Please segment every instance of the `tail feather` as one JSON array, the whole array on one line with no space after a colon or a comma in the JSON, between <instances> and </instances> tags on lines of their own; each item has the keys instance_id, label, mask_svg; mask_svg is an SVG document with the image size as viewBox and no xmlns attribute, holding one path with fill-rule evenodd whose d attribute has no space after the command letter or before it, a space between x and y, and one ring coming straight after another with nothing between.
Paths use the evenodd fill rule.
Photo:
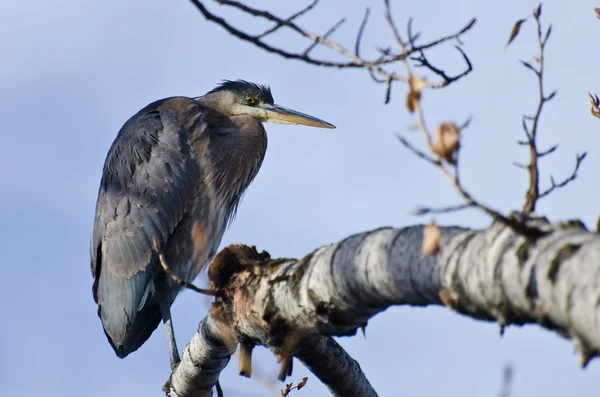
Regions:
<instances>
[{"instance_id":1,"label":"tail feather","mask_svg":"<svg viewBox=\"0 0 600 397\"><path fill-rule=\"evenodd\" d=\"M116 355L122 359L135 351L144 344L158 327L162 319L158 304L150 296L142 309L137 313L133 322L129 325L125 337L119 340L114 340L104 327L104 331L107 338ZM99 312L100 319L102 317L100 307Z\"/></svg>"},{"instance_id":2,"label":"tail feather","mask_svg":"<svg viewBox=\"0 0 600 397\"><path fill-rule=\"evenodd\" d=\"M108 340L118 357L123 358L138 349L152 334L159 324L162 318L160 310L152 289L150 287L153 282L151 272L140 272L130 277L120 277L108 271L102 271L98 285L98 314L101 320L105 334Z\"/></svg>"}]
</instances>

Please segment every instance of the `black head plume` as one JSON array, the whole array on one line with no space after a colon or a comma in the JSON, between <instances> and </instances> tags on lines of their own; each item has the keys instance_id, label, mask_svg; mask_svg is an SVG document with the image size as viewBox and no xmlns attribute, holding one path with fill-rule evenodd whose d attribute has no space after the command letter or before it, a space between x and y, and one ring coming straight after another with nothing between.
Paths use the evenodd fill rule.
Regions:
<instances>
[{"instance_id":1,"label":"black head plume","mask_svg":"<svg viewBox=\"0 0 600 397\"><path fill-rule=\"evenodd\" d=\"M253 83L243 80L239 80L233 81L229 80L225 80L208 93L211 93L221 91L230 91L243 98L247 96L252 96L259 102L270 104L273 104L274 102L270 87Z\"/></svg>"}]
</instances>

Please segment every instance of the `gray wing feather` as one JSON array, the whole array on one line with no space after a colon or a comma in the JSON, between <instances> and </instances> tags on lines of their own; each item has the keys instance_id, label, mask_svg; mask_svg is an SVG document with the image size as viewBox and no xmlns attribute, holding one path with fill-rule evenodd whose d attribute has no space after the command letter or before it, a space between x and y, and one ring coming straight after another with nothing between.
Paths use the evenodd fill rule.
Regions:
<instances>
[{"instance_id":1,"label":"gray wing feather","mask_svg":"<svg viewBox=\"0 0 600 397\"><path fill-rule=\"evenodd\" d=\"M157 256L153 251L152 238L157 237L162 248L166 245L170 235L183 217L186 203L192 198L194 184L199 172L188 142L188 134L171 112L153 110L161 103L156 101L131 118L120 131L107 156L98 197L91 247L91 266L94 279L93 292L105 330L114 346L123 343L146 295L157 264Z\"/></svg>"}]
</instances>

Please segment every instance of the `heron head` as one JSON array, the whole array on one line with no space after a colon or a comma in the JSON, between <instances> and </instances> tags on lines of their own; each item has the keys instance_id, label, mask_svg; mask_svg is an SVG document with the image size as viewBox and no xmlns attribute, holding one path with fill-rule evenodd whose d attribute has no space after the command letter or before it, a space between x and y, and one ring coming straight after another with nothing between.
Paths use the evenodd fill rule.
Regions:
<instances>
[{"instance_id":1,"label":"heron head","mask_svg":"<svg viewBox=\"0 0 600 397\"><path fill-rule=\"evenodd\" d=\"M242 80L232 81L226 80L206 95L217 94L216 102L220 111L229 115L249 115L254 117L263 122L271 122L283 124L303 125L322 128L335 128L335 126L323 120L297 111L280 106L275 104L269 87L252 83Z\"/></svg>"}]
</instances>

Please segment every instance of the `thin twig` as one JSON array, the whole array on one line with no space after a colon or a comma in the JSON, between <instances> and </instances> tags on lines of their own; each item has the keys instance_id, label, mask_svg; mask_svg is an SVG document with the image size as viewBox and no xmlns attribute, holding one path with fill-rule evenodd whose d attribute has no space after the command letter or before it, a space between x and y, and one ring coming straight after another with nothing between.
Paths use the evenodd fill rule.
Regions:
<instances>
[{"instance_id":1,"label":"thin twig","mask_svg":"<svg viewBox=\"0 0 600 397\"><path fill-rule=\"evenodd\" d=\"M445 36L413 48L405 53L394 54L389 57L370 60L363 59L337 42L331 41L327 37L314 34L300 27L293 21L296 14L304 14L313 8L308 7L288 18L281 18L269 12L250 7L240 2L231 0L214 0L217 4L233 7L250 16L262 18L276 24L268 30L258 35L252 35L241 30L207 9L205 5L206 1L196 0L190 0L206 19L219 25L235 36L269 52L279 55L285 58L300 60L307 63L320 66L340 68L363 68L384 76L390 75L395 80L405 81L402 77L383 70L381 66L393 63L403 59L412 54L435 47L448 41L456 40L470 30L474 26L475 18L468 22L459 32ZM288 28L316 44L325 46L341 54L351 61L339 62L314 58L302 52L293 52L268 44L262 40L265 36L283 27Z\"/></svg>"},{"instance_id":2,"label":"thin twig","mask_svg":"<svg viewBox=\"0 0 600 397\"><path fill-rule=\"evenodd\" d=\"M458 46L454 46L461 54L467 66L465 70L459 74L454 76L448 76L445 71L433 66L427 59L423 51L420 52L420 56L415 58L410 58L413 60L418 62L417 67L425 67L442 78L442 82L435 84L429 84L427 88L437 89L445 87L461 79L473 71L473 66L465 52Z\"/></svg>"},{"instance_id":3,"label":"thin twig","mask_svg":"<svg viewBox=\"0 0 600 397\"><path fill-rule=\"evenodd\" d=\"M399 46L401 51L400 53L405 55L402 59L402 63L403 63L408 74L410 79L412 75L411 67L408 61L407 51L406 44L402 39L397 28L392 16L391 8L389 0L384 0L385 10L385 15L386 21L389 27L393 34L396 41Z\"/></svg>"},{"instance_id":4,"label":"thin twig","mask_svg":"<svg viewBox=\"0 0 600 397\"><path fill-rule=\"evenodd\" d=\"M514 160L513 165L514 165L518 168L523 169L528 169L528 165L519 163L515 161Z\"/></svg>"},{"instance_id":5,"label":"thin twig","mask_svg":"<svg viewBox=\"0 0 600 397\"><path fill-rule=\"evenodd\" d=\"M462 132L463 131L469 127L472 121L473 117L471 114L461 125L457 126L458 130Z\"/></svg>"},{"instance_id":6,"label":"thin twig","mask_svg":"<svg viewBox=\"0 0 600 397\"><path fill-rule=\"evenodd\" d=\"M434 159L434 158L413 146L405 137L398 133L397 132L397 137L402 144L414 154L424 160L435 166L437 166L440 164L439 160Z\"/></svg>"},{"instance_id":7,"label":"thin twig","mask_svg":"<svg viewBox=\"0 0 600 397\"><path fill-rule=\"evenodd\" d=\"M291 22L295 19L303 15L311 10L318 4L320 0L315 0L303 9L300 10L288 18L287 17L286 21ZM256 36L257 39L261 39L270 34L277 31L277 30L285 25L277 24L271 28L267 30L261 34Z\"/></svg>"},{"instance_id":8,"label":"thin twig","mask_svg":"<svg viewBox=\"0 0 600 397\"><path fill-rule=\"evenodd\" d=\"M168 265L166 259L164 255L160 249L160 244L157 238L155 236L153 239L153 248L157 253L162 267L165 272L179 285L192 290L198 293L212 296L216 296L217 291L209 289L202 289L197 287L193 284L183 279L176 275Z\"/></svg>"},{"instance_id":9,"label":"thin twig","mask_svg":"<svg viewBox=\"0 0 600 397\"><path fill-rule=\"evenodd\" d=\"M384 104L389 104L391 100L391 99L392 79L388 78L385 80L386 84L386 92L385 97Z\"/></svg>"},{"instance_id":10,"label":"thin twig","mask_svg":"<svg viewBox=\"0 0 600 397\"><path fill-rule=\"evenodd\" d=\"M437 214L455 212L474 207L474 204L464 203L461 204L443 207L434 208L430 207L419 207L415 209L415 210L411 212L414 215L420 216L430 214Z\"/></svg>"},{"instance_id":11,"label":"thin twig","mask_svg":"<svg viewBox=\"0 0 600 397\"><path fill-rule=\"evenodd\" d=\"M358 31L357 36L355 43L355 54L360 57L360 46L362 39L363 34L367 24L369 16L370 16L370 9L371 8L367 7L362 21Z\"/></svg>"},{"instance_id":12,"label":"thin twig","mask_svg":"<svg viewBox=\"0 0 600 397\"><path fill-rule=\"evenodd\" d=\"M540 153L537 146L537 140L539 123L543 106L554 97L555 92L546 97L544 93L544 77L545 47L549 38L551 30L551 24L544 35L542 34L541 13L541 3L533 13L533 15L536 25L539 54L536 60L539 65L538 69L526 62L521 61L524 66L534 72L538 83L538 105L534 116L523 116L523 126L527 139L530 155L530 161L527 168L529 172L529 186L526 195L526 199L523 209L523 213L531 213L535 211L537 202L544 196L548 194L557 187L553 183L551 187L542 194L540 194L539 181L540 177L539 166L539 159L544 156L553 152L556 148L552 148L545 152ZM575 172L570 176L574 179L580 162L578 160ZM529 128L527 121L532 122ZM570 178L563 186L572 180Z\"/></svg>"},{"instance_id":13,"label":"thin twig","mask_svg":"<svg viewBox=\"0 0 600 397\"><path fill-rule=\"evenodd\" d=\"M541 158L548 155L553 153L557 150L558 146L558 144L557 144L544 151L540 152L538 152L538 157Z\"/></svg>"},{"instance_id":14,"label":"thin twig","mask_svg":"<svg viewBox=\"0 0 600 397\"><path fill-rule=\"evenodd\" d=\"M540 193L538 199L540 199L548 195L556 189L564 187L577 178L577 173L583 160L584 160L587 154L586 152L576 155L576 161L574 169L570 175L570 176L558 183L557 184L551 175L551 186L544 191Z\"/></svg>"},{"instance_id":15,"label":"thin twig","mask_svg":"<svg viewBox=\"0 0 600 397\"><path fill-rule=\"evenodd\" d=\"M327 31L322 37L326 39L337 30L340 26L346 22L346 18L342 18ZM319 43L318 41L314 41L303 53L304 56L308 56L309 54Z\"/></svg>"}]
</instances>

